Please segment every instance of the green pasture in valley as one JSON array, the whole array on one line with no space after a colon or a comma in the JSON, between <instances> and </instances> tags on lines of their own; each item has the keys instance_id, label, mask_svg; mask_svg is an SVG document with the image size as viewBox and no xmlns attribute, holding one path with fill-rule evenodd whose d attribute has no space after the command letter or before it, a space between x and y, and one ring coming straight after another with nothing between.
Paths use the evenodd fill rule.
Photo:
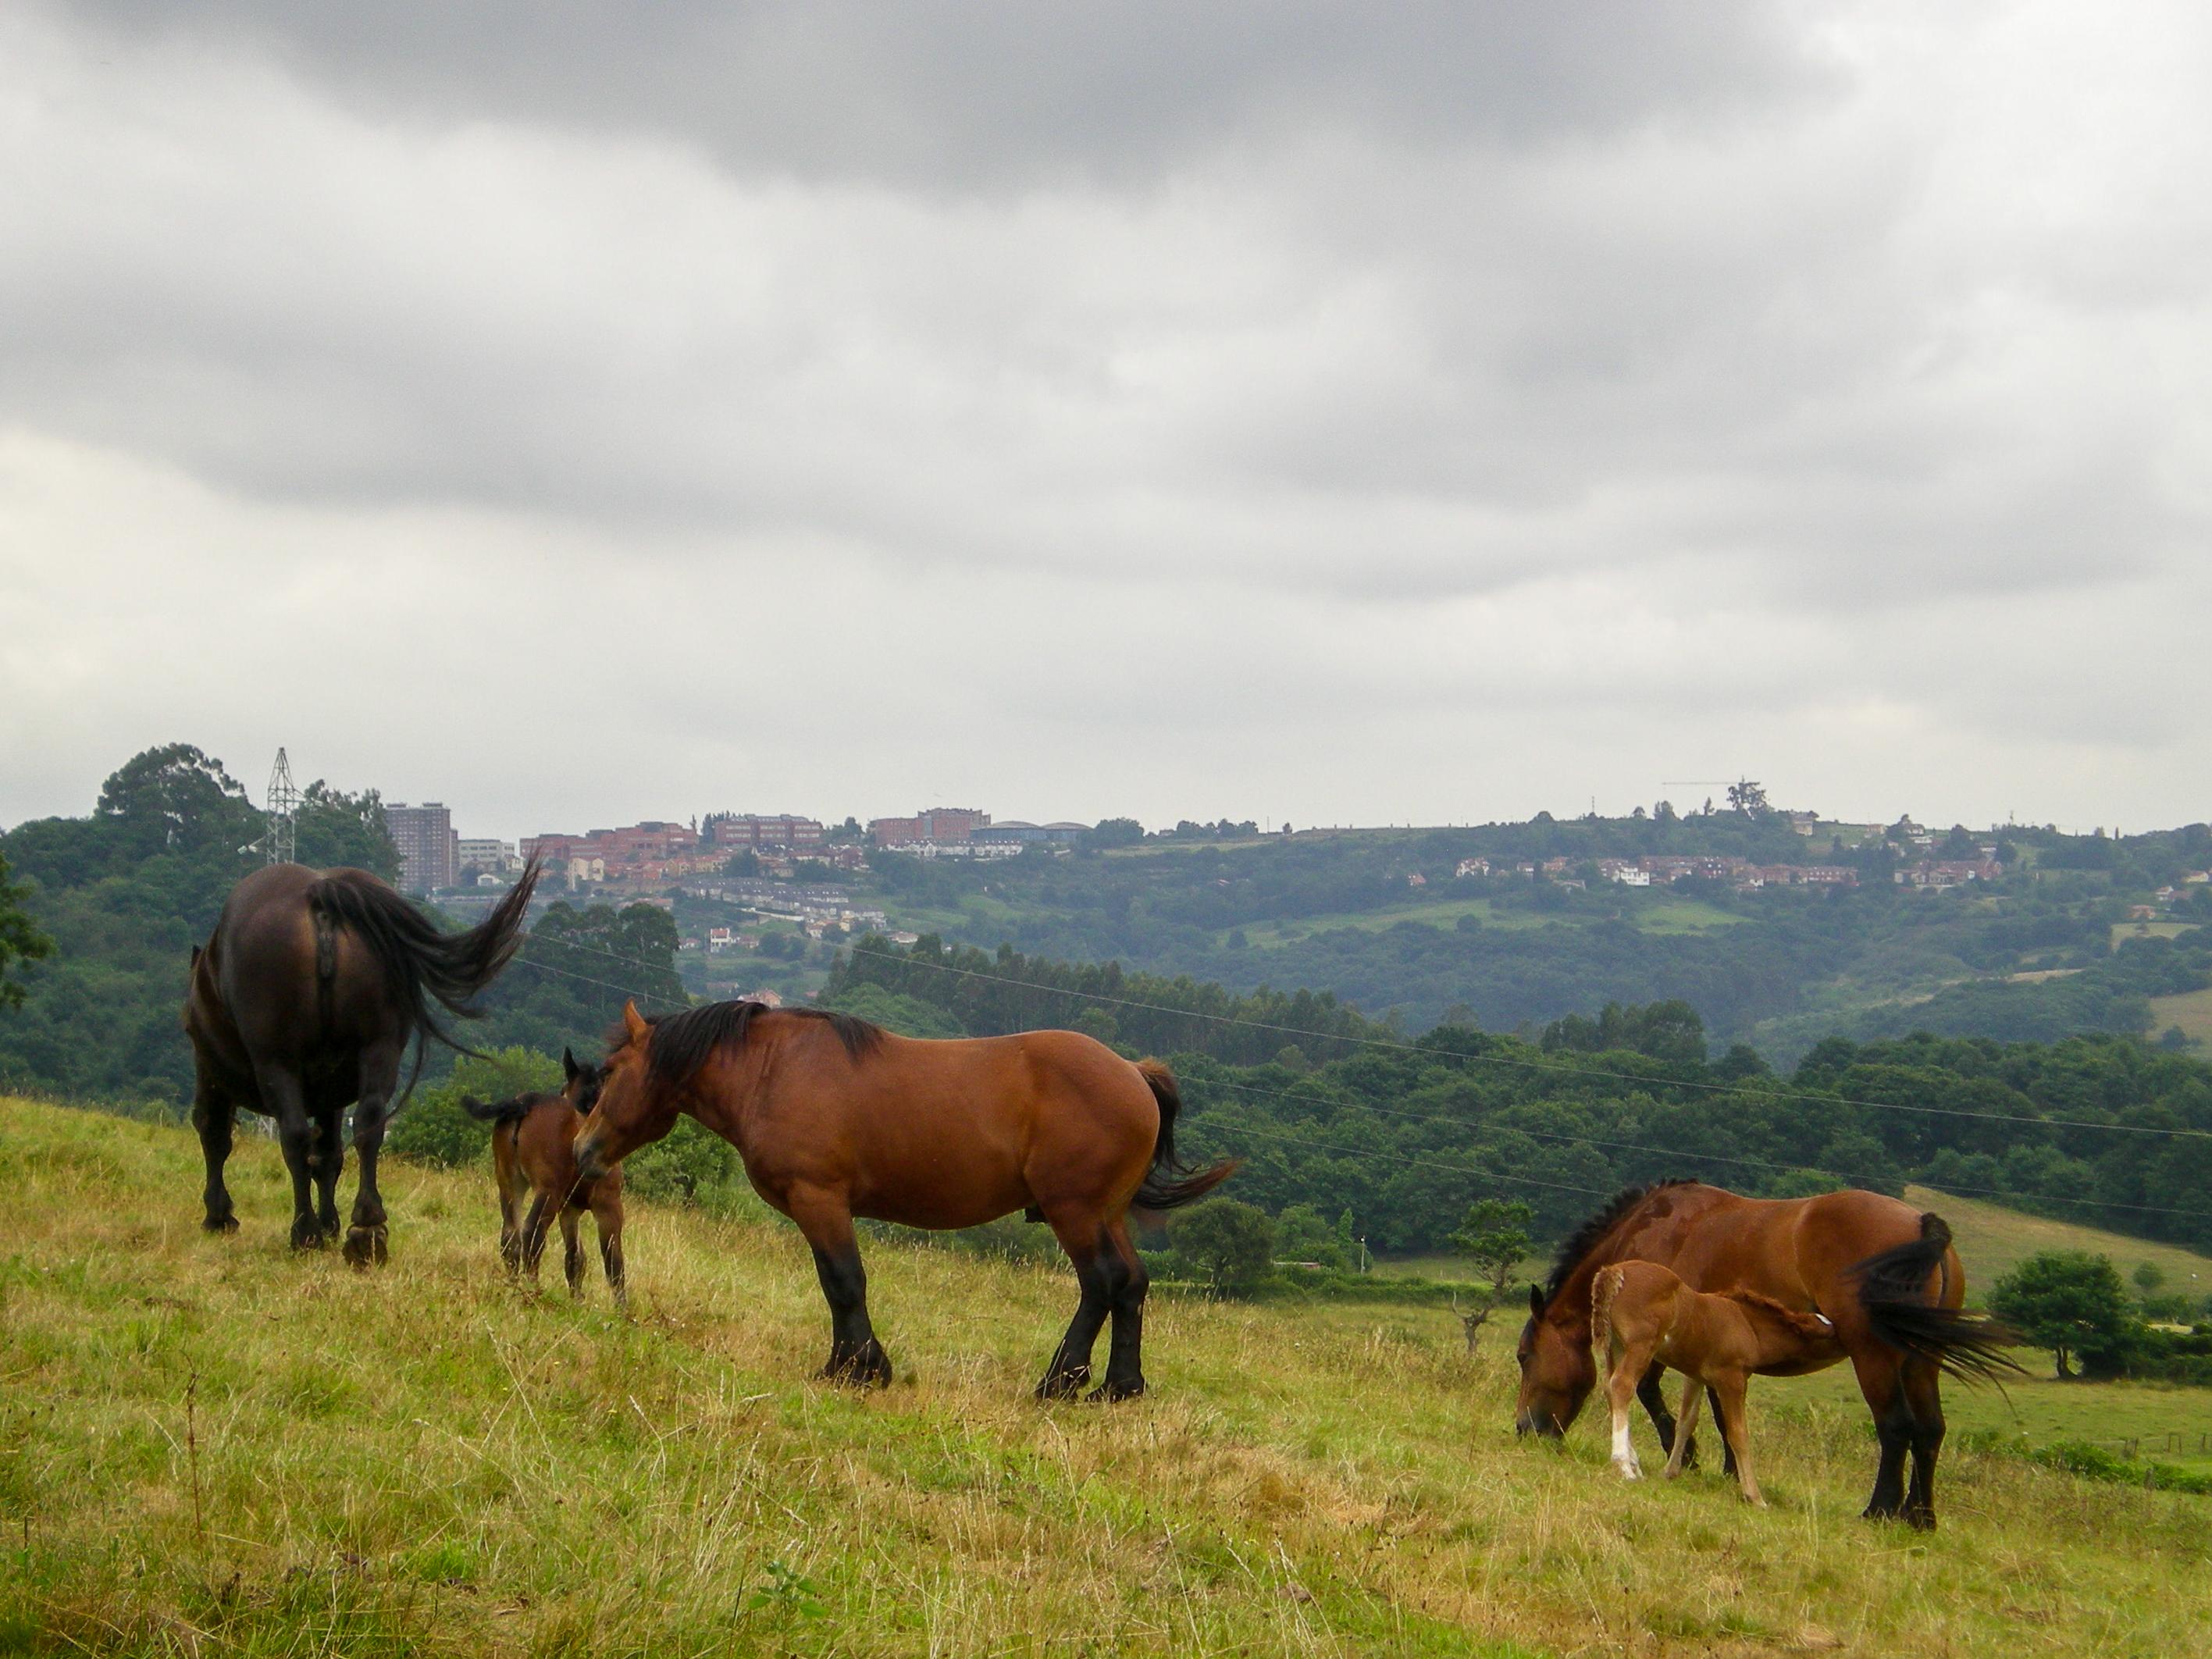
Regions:
<instances>
[{"instance_id":1,"label":"green pasture in valley","mask_svg":"<svg viewBox=\"0 0 2212 1659\"><path fill-rule=\"evenodd\" d=\"M1560 1447L1515 1439L1510 1338L1493 1330L1471 1360L1446 1312L1369 1305L1222 1304L1158 1295L1149 1316L1151 1397L1116 1407L1036 1405L1029 1394L1074 1299L1066 1272L878 1242L869 1257L875 1308L898 1371L889 1390L860 1395L811 1381L828 1335L811 1262L790 1227L637 1205L629 1233L632 1310L618 1316L595 1277L584 1300L512 1285L497 1265L489 1176L391 1166L392 1263L374 1273L285 1249L288 1189L273 1144L242 1136L232 1177L243 1231L224 1237L199 1231L199 1153L187 1131L20 1102L0 1103L0 1180L9 1197L0 1284L0 1651L188 1655L979 1654L2092 1654L2163 1658L2212 1649L2212 1500L2094 1481L1972 1447L1946 1459L1933 1535L1859 1520L1873 1453L1862 1413L1775 1386L1753 1395L1771 1510L1747 1510L1712 1468L1679 1482L1620 1482L1590 1417Z\"/></svg>"}]
</instances>

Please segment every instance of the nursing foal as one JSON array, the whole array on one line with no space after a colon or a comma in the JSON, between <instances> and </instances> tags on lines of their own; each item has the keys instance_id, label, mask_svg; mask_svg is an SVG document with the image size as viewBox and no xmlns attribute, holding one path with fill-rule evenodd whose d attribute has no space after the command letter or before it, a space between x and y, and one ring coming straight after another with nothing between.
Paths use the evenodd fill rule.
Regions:
<instances>
[{"instance_id":1,"label":"nursing foal","mask_svg":"<svg viewBox=\"0 0 2212 1659\"><path fill-rule=\"evenodd\" d=\"M466 1096L461 1103L471 1116L492 1124L495 1171L501 1216L501 1253L511 1273L526 1269L535 1281L548 1230L556 1217L564 1236L564 1274L572 1294L581 1294L584 1265L578 1226L586 1209L595 1219L605 1273L617 1303L627 1303L622 1237L624 1217L619 1167L587 1180L578 1169L573 1146L595 1102L600 1078L596 1066L580 1066L564 1050L567 1082L561 1092L527 1092L490 1104Z\"/></svg>"},{"instance_id":2,"label":"nursing foal","mask_svg":"<svg viewBox=\"0 0 2212 1659\"><path fill-rule=\"evenodd\" d=\"M1612 1414L1613 1462L1626 1479L1640 1479L1642 1471L1630 1437L1630 1408L1639 1383L1656 1364L1682 1373L1686 1377L1666 1475L1679 1474L1705 1392L1710 1387L1723 1439L1733 1458L1743 1498L1757 1505L1765 1504L1755 1480L1747 1437L1746 1393L1750 1375L1774 1367L1829 1364L1843 1354L1834 1326L1823 1316L1795 1310L1768 1297L1740 1289L1717 1294L1693 1291L1668 1267L1642 1260L1605 1267L1592 1281L1592 1348L1597 1352Z\"/></svg>"}]
</instances>

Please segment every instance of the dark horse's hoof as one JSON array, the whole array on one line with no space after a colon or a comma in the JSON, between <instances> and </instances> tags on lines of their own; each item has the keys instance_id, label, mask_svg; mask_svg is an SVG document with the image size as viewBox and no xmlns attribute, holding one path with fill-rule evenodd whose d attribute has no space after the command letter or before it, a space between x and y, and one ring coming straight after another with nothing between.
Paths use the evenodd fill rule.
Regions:
<instances>
[{"instance_id":1,"label":"dark horse's hoof","mask_svg":"<svg viewBox=\"0 0 2212 1659\"><path fill-rule=\"evenodd\" d=\"M1141 1396L1146 1391L1146 1384L1141 1377L1132 1379L1118 1379L1109 1376L1101 1385L1085 1397L1091 1402L1112 1402Z\"/></svg>"},{"instance_id":2,"label":"dark horse's hoof","mask_svg":"<svg viewBox=\"0 0 2212 1659\"><path fill-rule=\"evenodd\" d=\"M820 1374L823 1379L846 1386L884 1388L891 1382L893 1375L890 1362L879 1343L872 1340L860 1348L843 1355L834 1355Z\"/></svg>"},{"instance_id":3,"label":"dark horse's hoof","mask_svg":"<svg viewBox=\"0 0 2212 1659\"><path fill-rule=\"evenodd\" d=\"M291 1231L290 1243L294 1250L319 1250L325 1247L328 1240L319 1222L313 1216L295 1218Z\"/></svg>"},{"instance_id":4,"label":"dark horse's hoof","mask_svg":"<svg viewBox=\"0 0 2212 1659\"><path fill-rule=\"evenodd\" d=\"M349 1230L343 1249L347 1262L357 1267L385 1264L388 1259L387 1232L386 1226L379 1224L372 1227L356 1226Z\"/></svg>"},{"instance_id":5,"label":"dark horse's hoof","mask_svg":"<svg viewBox=\"0 0 2212 1659\"><path fill-rule=\"evenodd\" d=\"M1084 1366L1069 1370L1051 1372L1041 1380L1035 1389L1035 1397L1041 1401L1076 1398L1091 1379L1090 1367Z\"/></svg>"},{"instance_id":6,"label":"dark horse's hoof","mask_svg":"<svg viewBox=\"0 0 2212 1659\"><path fill-rule=\"evenodd\" d=\"M202 1224L204 1231L212 1233L234 1233L239 1231L240 1224L234 1213L227 1212L222 1214L210 1214L205 1217Z\"/></svg>"}]
</instances>

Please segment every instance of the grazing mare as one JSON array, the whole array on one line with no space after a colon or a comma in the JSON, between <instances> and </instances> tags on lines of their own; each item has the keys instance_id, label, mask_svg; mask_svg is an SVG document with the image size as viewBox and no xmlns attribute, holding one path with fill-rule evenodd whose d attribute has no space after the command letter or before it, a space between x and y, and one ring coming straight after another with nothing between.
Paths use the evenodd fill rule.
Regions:
<instances>
[{"instance_id":1,"label":"grazing mare","mask_svg":"<svg viewBox=\"0 0 2212 1659\"><path fill-rule=\"evenodd\" d=\"M2001 1356L2006 1334L1962 1313L1965 1273L1942 1218L1871 1191L1844 1190L1801 1200L1754 1200L1700 1182L1673 1181L1623 1191L1564 1243L1547 1285L1530 1288L1530 1315L1519 1340L1518 1431L1562 1436L1596 1381L1591 1350L1591 1279L1604 1267L1629 1259L1659 1262L1699 1291L1747 1291L1801 1312L1822 1314L1834 1322L1835 1351L1759 1368L1760 1375L1799 1376L1848 1358L1875 1423L1881 1457L1866 1516L1934 1526L1934 1474L1945 1431L1938 1382L1942 1371L1972 1381L2016 1368ZM1678 1427L1665 1408L1656 1366L1646 1371L1637 1390L1671 1452ZM1912 1464L1909 1492L1903 1475L1908 1452Z\"/></svg>"},{"instance_id":2,"label":"grazing mare","mask_svg":"<svg viewBox=\"0 0 2212 1659\"><path fill-rule=\"evenodd\" d=\"M526 1092L492 1104L466 1095L461 1103L471 1116L491 1123L495 1180L501 1217L501 1253L511 1273L526 1268L536 1281L548 1227L556 1215L564 1237L564 1274L572 1294L581 1295L584 1266L579 1236L580 1218L587 1210L594 1218L605 1276L617 1304L626 1304L623 1231L622 1171L617 1166L594 1180L585 1180L576 1166L573 1148L597 1093L596 1067L582 1067L564 1050L567 1085L559 1092Z\"/></svg>"},{"instance_id":3,"label":"grazing mare","mask_svg":"<svg viewBox=\"0 0 2212 1659\"><path fill-rule=\"evenodd\" d=\"M1071 1396L1090 1382L1092 1347L1109 1315L1113 1333L1105 1377L1091 1398L1118 1399L1142 1393L1141 1317L1149 1279L1126 1229L1128 1209L1168 1210L1194 1201L1232 1174L1232 1162L1179 1177L1172 1137L1180 1101L1173 1076L1159 1061L1128 1062L1091 1037L1061 1030L948 1042L906 1039L848 1016L738 1001L708 1005L649 1022L628 1005L605 1062L599 1103L574 1149L580 1169L589 1177L666 1132L684 1112L738 1147L752 1186L807 1237L832 1317L833 1343L823 1376L854 1382L886 1384L892 1369L869 1319L854 1218L865 1216L926 1230L962 1230L1022 1210L1051 1225L1079 1279L1079 1305L1036 1393L1042 1398Z\"/></svg>"},{"instance_id":4,"label":"grazing mare","mask_svg":"<svg viewBox=\"0 0 2212 1659\"><path fill-rule=\"evenodd\" d=\"M361 1176L344 1253L356 1266L386 1260L387 1227L375 1175L386 1121L402 1099L398 1071L409 1042L434 1038L459 1048L436 1011L474 1018L473 999L491 983L515 951L538 867L534 861L481 924L464 933L446 933L375 875L354 868L321 872L291 864L269 866L241 879L228 896L207 945L193 949L184 1022L197 1061L193 1116L206 1159L205 1228L227 1232L238 1224L223 1174L239 1109L274 1117L294 1190L293 1246L319 1247L339 1229L334 1190L343 1165L342 1115L351 1105Z\"/></svg>"},{"instance_id":5,"label":"grazing mare","mask_svg":"<svg viewBox=\"0 0 2212 1659\"><path fill-rule=\"evenodd\" d=\"M1753 1474L1748 1439L1746 1397L1748 1378L1757 1371L1834 1363L1843 1358L1832 1322L1820 1314L1799 1312L1763 1295L1741 1290L1710 1294L1692 1290L1669 1269L1653 1262L1637 1261L1610 1265L1593 1275L1591 1328L1611 1409L1613 1463L1627 1479L1640 1479L1642 1470L1630 1437L1631 1401L1654 1365L1683 1373L1686 1382L1666 1474L1671 1479L1680 1473L1705 1389L1711 1392L1716 1416L1746 1500L1765 1506Z\"/></svg>"}]
</instances>

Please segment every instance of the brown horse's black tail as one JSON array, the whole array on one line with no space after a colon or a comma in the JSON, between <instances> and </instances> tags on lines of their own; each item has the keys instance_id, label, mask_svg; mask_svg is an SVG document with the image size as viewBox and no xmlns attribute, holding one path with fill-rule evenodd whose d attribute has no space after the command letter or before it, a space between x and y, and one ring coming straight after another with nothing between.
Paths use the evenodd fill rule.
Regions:
<instances>
[{"instance_id":1,"label":"brown horse's black tail","mask_svg":"<svg viewBox=\"0 0 2212 1659\"><path fill-rule=\"evenodd\" d=\"M1132 1200L1134 1206L1150 1211L1167 1211L1193 1203L1226 1181L1238 1167L1238 1159L1227 1159L1188 1176L1174 1155L1174 1130L1182 1106L1179 1087L1170 1067L1158 1060L1148 1059L1136 1063L1158 1106L1159 1127L1149 1173Z\"/></svg>"},{"instance_id":2,"label":"brown horse's black tail","mask_svg":"<svg viewBox=\"0 0 2212 1659\"><path fill-rule=\"evenodd\" d=\"M307 890L308 906L368 949L381 966L388 990L418 1033L465 1053L477 1053L450 1034L440 1017L440 1009L466 1019L481 1016L473 1000L492 983L520 947L523 919L541 869L534 859L516 884L476 928L447 934L391 887L363 872L343 871L319 878Z\"/></svg>"},{"instance_id":3,"label":"brown horse's black tail","mask_svg":"<svg viewBox=\"0 0 2212 1659\"><path fill-rule=\"evenodd\" d=\"M1930 1276L1944 1265L1952 1241L1951 1231L1942 1218L1929 1212L1921 1216L1921 1237L1866 1258L1850 1271L1858 1282L1859 1300L1875 1333L1887 1345L1911 1357L1929 1362L1961 1381L2000 1382L2003 1376L2027 1374L2004 1351L2021 1339L1997 1322L1930 1303L1924 1289Z\"/></svg>"}]
</instances>

